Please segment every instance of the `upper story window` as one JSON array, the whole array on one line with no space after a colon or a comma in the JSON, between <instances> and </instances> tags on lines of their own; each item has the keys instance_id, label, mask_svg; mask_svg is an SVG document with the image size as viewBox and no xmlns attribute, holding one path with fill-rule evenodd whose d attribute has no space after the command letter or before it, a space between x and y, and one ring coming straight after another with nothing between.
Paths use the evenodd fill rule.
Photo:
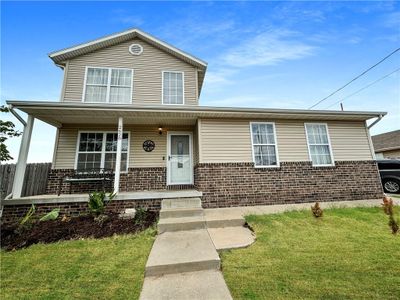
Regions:
<instances>
[{"instance_id":1,"label":"upper story window","mask_svg":"<svg viewBox=\"0 0 400 300\"><path fill-rule=\"evenodd\" d=\"M253 160L256 167L275 167L279 166L277 146L275 128L275 124L267 122L250 122L251 130L251 138L253 150Z\"/></svg>"},{"instance_id":2,"label":"upper story window","mask_svg":"<svg viewBox=\"0 0 400 300\"><path fill-rule=\"evenodd\" d=\"M311 161L314 166L330 166L334 164L328 131L327 124L313 123L305 123L305 126L307 139L309 154Z\"/></svg>"},{"instance_id":3,"label":"upper story window","mask_svg":"<svg viewBox=\"0 0 400 300\"><path fill-rule=\"evenodd\" d=\"M133 70L129 69L113 68L107 68L87 67L83 97L83 102L100 103L131 103L132 97Z\"/></svg>"},{"instance_id":4,"label":"upper story window","mask_svg":"<svg viewBox=\"0 0 400 300\"><path fill-rule=\"evenodd\" d=\"M164 71L162 74L162 86L163 84L162 93L162 104L184 104L184 73L182 72Z\"/></svg>"}]
</instances>

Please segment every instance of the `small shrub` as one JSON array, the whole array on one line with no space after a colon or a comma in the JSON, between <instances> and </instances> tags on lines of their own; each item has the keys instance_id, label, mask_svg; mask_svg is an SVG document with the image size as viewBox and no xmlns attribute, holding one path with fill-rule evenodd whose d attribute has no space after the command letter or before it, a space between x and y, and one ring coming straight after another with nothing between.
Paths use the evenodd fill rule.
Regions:
<instances>
[{"instance_id":1,"label":"small shrub","mask_svg":"<svg viewBox=\"0 0 400 300\"><path fill-rule=\"evenodd\" d=\"M97 216L104 213L104 211L106 207L113 199L116 195L115 193L109 193L108 195L103 191L99 192L94 192L89 194L89 202L88 204L90 212Z\"/></svg>"},{"instance_id":2,"label":"small shrub","mask_svg":"<svg viewBox=\"0 0 400 300\"><path fill-rule=\"evenodd\" d=\"M24 226L31 218L34 214L36 210L35 206L33 203L32 205L26 214L22 219L20 222L20 226Z\"/></svg>"},{"instance_id":3,"label":"small shrub","mask_svg":"<svg viewBox=\"0 0 400 300\"><path fill-rule=\"evenodd\" d=\"M56 220L58 218L60 210L61 209L58 208L54 209L50 212L45 215L41 218L40 219L39 221L41 221Z\"/></svg>"},{"instance_id":4,"label":"small shrub","mask_svg":"<svg viewBox=\"0 0 400 300\"><path fill-rule=\"evenodd\" d=\"M136 211L134 219L134 223L138 225L140 225L144 223L146 219L148 211L146 209L142 208L137 208Z\"/></svg>"},{"instance_id":5,"label":"small shrub","mask_svg":"<svg viewBox=\"0 0 400 300\"><path fill-rule=\"evenodd\" d=\"M323 216L323 211L321 207L320 206L319 202L316 202L315 205L311 206L312 214L313 212L314 217L318 218Z\"/></svg>"},{"instance_id":6,"label":"small shrub","mask_svg":"<svg viewBox=\"0 0 400 300\"><path fill-rule=\"evenodd\" d=\"M394 207L393 200L389 197L385 196L383 199L383 203L382 204L384 212L389 217L389 221L388 224L391 229L393 234L396 234L399 230L399 221L394 219Z\"/></svg>"}]
</instances>

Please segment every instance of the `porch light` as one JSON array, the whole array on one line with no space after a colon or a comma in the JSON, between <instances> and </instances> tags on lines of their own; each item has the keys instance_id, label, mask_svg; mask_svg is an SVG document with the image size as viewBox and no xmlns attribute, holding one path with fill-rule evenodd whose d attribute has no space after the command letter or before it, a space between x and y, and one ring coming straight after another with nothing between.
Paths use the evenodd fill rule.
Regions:
<instances>
[{"instance_id":1,"label":"porch light","mask_svg":"<svg viewBox=\"0 0 400 300\"><path fill-rule=\"evenodd\" d=\"M159 126L158 130L160 135L162 135L163 130L162 126Z\"/></svg>"}]
</instances>

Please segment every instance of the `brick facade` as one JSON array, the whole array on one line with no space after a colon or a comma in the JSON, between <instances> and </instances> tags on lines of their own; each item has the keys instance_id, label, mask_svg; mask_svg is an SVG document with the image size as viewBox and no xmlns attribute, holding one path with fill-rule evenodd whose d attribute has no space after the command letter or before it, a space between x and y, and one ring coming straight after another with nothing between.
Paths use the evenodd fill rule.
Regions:
<instances>
[{"instance_id":1,"label":"brick facade","mask_svg":"<svg viewBox=\"0 0 400 300\"><path fill-rule=\"evenodd\" d=\"M299 203L321 201L338 201L372 199L382 198L383 193L376 163L372 161L336 161L334 167L313 167L310 162L282 162L279 168L254 168L253 163L200 163L195 168L195 188L203 192L202 202L204 208L242 206Z\"/></svg>"},{"instance_id":2,"label":"brick facade","mask_svg":"<svg viewBox=\"0 0 400 300\"><path fill-rule=\"evenodd\" d=\"M35 213L33 218L39 218L41 217L55 208L59 208L61 216L65 215L70 216L77 216L80 214L88 213L88 202L67 202L64 203L35 204ZM159 211L161 208L161 199L146 199L144 200L113 200L107 207L107 211L118 212L118 213L122 211L126 208L143 208L152 211ZM32 204L25 204L21 205L5 205L3 209L3 214L1 220L2 224L18 221L24 217L30 208Z\"/></svg>"},{"instance_id":3,"label":"brick facade","mask_svg":"<svg viewBox=\"0 0 400 300\"><path fill-rule=\"evenodd\" d=\"M203 193L202 202L204 208L299 203L322 201L338 201L372 199L382 198L383 194L378 170L375 161L336 161L333 167L313 167L310 162L282 162L279 168L254 168L253 163L200 163L195 168L195 188ZM166 188L166 168L130 168L128 173L121 175L121 191L161 190ZM42 215L57 207L61 209L61 214L74 215L87 212L87 202L36 204L37 215ZM161 199L152 199L148 200L114 200L109 209L113 211L120 211L125 208L132 207L141 207L156 211L160 211ZM18 219L24 216L31 205L8 205L4 207L2 221L7 222ZM50 171L47 193L56 194L58 187L59 179L73 170L68 169L58 170ZM100 189L92 183L72 184L72 193L83 193ZM69 185L63 184L62 193L68 193ZM192 186L184 186L179 188L188 188Z\"/></svg>"},{"instance_id":4,"label":"brick facade","mask_svg":"<svg viewBox=\"0 0 400 300\"><path fill-rule=\"evenodd\" d=\"M152 168L129 168L127 173L122 173L120 177L120 191L133 191L156 190L166 189L166 167L154 167ZM86 182L84 183L75 183L71 185L68 183L62 183L61 194L68 194L71 186L71 194L81 193L85 193L102 190L102 184L99 182ZM47 194L57 194L60 181L65 175L73 173L74 169L52 169L48 177ZM107 190L113 191L113 186L112 182L108 182Z\"/></svg>"}]
</instances>

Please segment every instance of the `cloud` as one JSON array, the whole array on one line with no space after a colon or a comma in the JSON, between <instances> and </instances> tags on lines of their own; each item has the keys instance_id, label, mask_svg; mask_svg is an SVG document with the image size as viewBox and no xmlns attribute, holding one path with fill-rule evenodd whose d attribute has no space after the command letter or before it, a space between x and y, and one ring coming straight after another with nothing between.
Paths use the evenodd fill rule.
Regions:
<instances>
[{"instance_id":1,"label":"cloud","mask_svg":"<svg viewBox=\"0 0 400 300\"><path fill-rule=\"evenodd\" d=\"M326 13L330 10L329 3L325 3L322 7L319 2L314 3L310 2L309 3L303 2L295 2L282 2L276 6L272 15L273 19L284 21L288 23L293 24L301 22L316 22L320 23L326 21Z\"/></svg>"},{"instance_id":2,"label":"cloud","mask_svg":"<svg viewBox=\"0 0 400 300\"><path fill-rule=\"evenodd\" d=\"M212 70L208 71L205 78L205 85L207 85L207 88L213 88L217 87L221 88L222 85L225 85L233 83L231 79L231 77L237 73L237 71L232 69L226 69L222 68L214 71Z\"/></svg>"},{"instance_id":3,"label":"cloud","mask_svg":"<svg viewBox=\"0 0 400 300\"><path fill-rule=\"evenodd\" d=\"M134 26L139 26L143 24L144 23L143 19L139 17L136 15L132 15L130 11L122 9L117 9L112 11L112 14L111 21L117 23L121 23L125 25Z\"/></svg>"},{"instance_id":4,"label":"cloud","mask_svg":"<svg viewBox=\"0 0 400 300\"><path fill-rule=\"evenodd\" d=\"M183 19L178 19L175 21L171 21L163 25L158 31L165 41L167 40L181 48L186 49L193 49L195 46L196 52L202 51L207 52L207 50L213 49L224 46L227 40L230 40L230 35L237 31L237 27L233 19L222 19L215 20L211 18L203 17L192 13Z\"/></svg>"},{"instance_id":5,"label":"cloud","mask_svg":"<svg viewBox=\"0 0 400 300\"><path fill-rule=\"evenodd\" d=\"M393 28L397 30L399 30L400 28L400 13L399 11L397 12L390 13L384 16L384 20L383 25L386 27Z\"/></svg>"},{"instance_id":6,"label":"cloud","mask_svg":"<svg viewBox=\"0 0 400 300\"><path fill-rule=\"evenodd\" d=\"M227 64L231 66L240 67L259 66L274 65L284 61L290 60L301 59L314 54L316 47L310 45L298 39L295 32L287 30L271 30L257 35L253 38L246 40L239 45L226 52L221 59Z\"/></svg>"}]
</instances>

